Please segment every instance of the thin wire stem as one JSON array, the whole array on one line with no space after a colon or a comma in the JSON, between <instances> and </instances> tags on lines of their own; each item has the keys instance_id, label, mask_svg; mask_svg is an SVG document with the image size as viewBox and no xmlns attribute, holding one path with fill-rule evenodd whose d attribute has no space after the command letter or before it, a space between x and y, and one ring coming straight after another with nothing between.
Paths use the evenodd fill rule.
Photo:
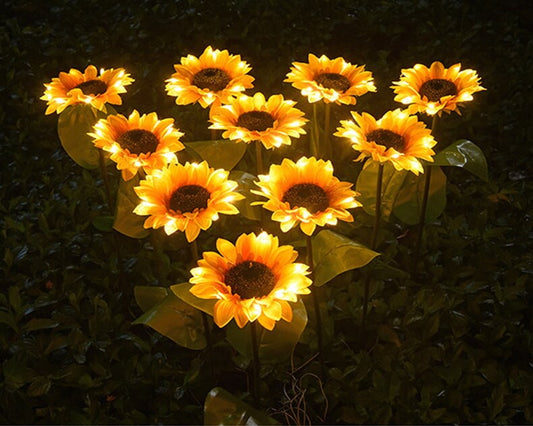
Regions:
<instances>
[{"instance_id":1,"label":"thin wire stem","mask_svg":"<svg viewBox=\"0 0 533 426\"><path fill-rule=\"evenodd\" d=\"M421 250L422 243L428 202L429 197L429 193L431 181L432 168L429 164L428 166L424 166L425 176L423 196L422 201L419 222L418 227L418 231L414 255L413 258L413 265L412 272L413 276L416 275L416 271ZM434 135L436 129L437 119L437 115L435 114L432 119L431 129L431 133Z\"/></svg>"},{"instance_id":2,"label":"thin wire stem","mask_svg":"<svg viewBox=\"0 0 533 426\"><path fill-rule=\"evenodd\" d=\"M382 190L383 174L384 166L381 162L379 165L376 184L376 197L375 218L370 247L373 250L375 250L377 246L377 239L380 221L381 219L381 206ZM362 320L362 328L364 332L366 325L366 320L368 308L369 296L370 277L371 276L367 275L365 280L364 291L363 307Z\"/></svg>"},{"instance_id":3,"label":"thin wire stem","mask_svg":"<svg viewBox=\"0 0 533 426\"><path fill-rule=\"evenodd\" d=\"M313 103L313 119L312 134L310 139L309 152L311 156L317 157L318 153L319 139L320 141L319 132L318 121L317 114L318 116L317 109L317 103Z\"/></svg>"},{"instance_id":4,"label":"thin wire stem","mask_svg":"<svg viewBox=\"0 0 533 426\"><path fill-rule=\"evenodd\" d=\"M252 395L255 403L257 404L259 401L259 390L258 392L260 373L259 375L260 369L259 350L258 345L257 326L255 321L250 323L251 336L251 340L253 361L252 369L253 367L252 388Z\"/></svg>"},{"instance_id":5,"label":"thin wire stem","mask_svg":"<svg viewBox=\"0 0 533 426\"><path fill-rule=\"evenodd\" d=\"M322 318L320 308L319 287L313 286L312 296L316 320L316 329L318 344L318 351L321 373L322 378L325 378L324 348L323 339L323 329ZM312 238L310 235L306 236L307 250L307 260L310 271L311 279L314 280L314 262L313 257Z\"/></svg>"},{"instance_id":6,"label":"thin wire stem","mask_svg":"<svg viewBox=\"0 0 533 426\"><path fill-rule=\"evenodd\" d=\"M104 184L105 190L106 200L110 213L114 215L114 208L112 200L111 193L110 185L107 173L107 168L106 170L104 155L102 149L98 149L99 159L99 164L100 170Z\"/></svg>"}]
</instances>

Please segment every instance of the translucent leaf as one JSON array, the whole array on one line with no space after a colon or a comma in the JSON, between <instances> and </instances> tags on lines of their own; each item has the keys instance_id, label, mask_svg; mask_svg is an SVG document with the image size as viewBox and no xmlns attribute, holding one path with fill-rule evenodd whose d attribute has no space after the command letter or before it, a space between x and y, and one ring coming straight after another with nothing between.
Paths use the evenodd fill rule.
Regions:
<instances>
[{"instance_id":1,"label":"translucent leaf","mask_svg":"<svg viewBox=\"0 0 533 426\"><path fill-rule=\"evenodd\" d=\"M199 310L178 298L174 293L169 291L164 299L158 304L154 306L133 322L133 324L142 324L150 326L152 329L169 338L179 345L191 349L199 350L206 347L206 341L204 333L202 316Z\"/></svg>"},{"instance_id":2,"label":"translucent leaf","mask_svg":"<svg viewBox=\"0 0 533 426\"><path fill-rule=\"evenodd\" d=\"M329 230L321 230L313 239L313 248L314 274L314 286L322 286L338 275L349 270L360 268L366 265L380 254L370 249L369 248L346 237Z\"/></svg>"},{"instance_id":3,"label":"translucent leaf","mask_svg":"<svg viewBox=\"0 0 533 426\"><path fill-rule=\"evenodd\" d=\"M422 208L422 204L426 175L422 174L418 176L411 174L406 178L402 187L398 194L393 208L393 212L395 216L408 225L413 225L419 223ZM432 221L439 217L445 209L446 203L446 176L440 167L432 167L428 200L426 208L425 221L427 223Z\"/></svg>"},{"instance_id":4,"label":"translucent leaf","mask_svg":"<svg viewBox=\"0 0 533 426\"><path fill-rule=\"evenodd\" d=\"M212 167L216 169L221 168L226 170L230 170L237 165L246 151L247 147L247 143L238 143L224 139L218 140L199 141L189 142L185 142L184 145L194 151Z\"/></svg>"},{"instance_id":5,"label":"translucent leaf","mask_svg":"<svg viewBox=\"0 0 533 426\"><path fill-rule=\"evenodd\" d=\"M211 299L202 299L197 297L189 291L193 284L187 282L185 283L177 284L170 287L170 290L179 298L190 305L212 316L213 316L213 308L217 300Z\"/></svg>"},{"instance_id":6,"label":"translucent leaf","mask_svg":"<svg viewBox=\"0 0 533 426\"><path fill-rule=\"evenodd\" d=\"M237 201L235 204L242 216L252 220L260 220L262 206L252 206L251 203L257 201L266 201L266 198L258 196L250 192L250 189L260 189L253 182L258 180L256 176L246 172L235 170L229 174L229 179L236 181L238 184L237 192L238 192L246 197L245 199Z\"/></svg>"},{"instance_id":7,"label":"translucent leaf","mask_svg":"<svg viewBox=\"0 0 533 426\"><path fill-rule=\"evenodd\" d=\"M143 225L146 217L137 215L133 211L140 201L134 190L134 187L139 185L139 177L137 175L128 181L120 180L117 196L115 218L113 226L114 229L123 234L132 238L143 238L149 235L149 230L144 229Z\"/></svg>"},{"instance_id":8,"label":"translucent leaf","mask_svg":"<svg viewBox=\"0 0 533 426\"><path fill-rule=\"evenodd\" d=\"M487 182L488 180L488 169L487 162L482 150L472 142L468 140L458 140L434 156L434 162L430 165L439 166L452 166L464 168L473 174Z\"/></svg>"},{"instance_id":9,"label":"translucent leaf","mask_svg":"<svg viewBox=\"0 0 533 426\"><path fill-rule=\"evenodd\" d=\"M163 287L147 286L134 286L134 296L136 301L139 306L144 312L158 304L166 297L168 293L167 289Z\"/></svg>"},{"instance_id":10,"label":"translucent leaf","mask_svg":"<svg viewBox=\"0 0 533 426\"><path fill-rule=\"evenodd\" d=\"M275 425L280 424L270 417L246 404L240 399L220 387L216 387L209 392L206 398L204 406L204 425L244 425L248 426L263 425Z\"/></svg>"},{"instance_id":11,"label":"translucent leaf","mask_svg":"<svg viewBox=\"0 0 533 426\"><path fill-rule=\"evenodd\" d=\"M291 322L283 320L278 321L272 331L266 330L257 322L257 327L259 346L259 357L262 363L275 363L284 360L289 357L300 338L301 335L306 326L308 318L304 303L301 299L294 303L290 303L293 311L293 318ZM251 359L252 357L251 334L251 327L249 323L241 330L237 325L233 319L226 327L226 337L233 347L243 355Z\"/></svg>"},{"instance_id":12,"label":"translucent leaf","mask_svg":"<svg viewBox=\"0 0 533 426\"><path fill-rule=\"evenodd\" d=\"M356 190L362 194L358 199L363 205L365 212L373 216L375 215L376 207L376 202L377 180L379 167L379 163L374 161L368 160L365 164L358 177L356 183ZM390 215L397 195L408 173L405 171L398 171L387 161L384 166L382 182L381 209L381 217L386 220Z\"/></svg>"},{"instance_id":13,"label":"translucent leaf","mask_svg":"<svg viewBox=\"0 0 533 426\"><path fill-rule=\"evenodd\" d=\"M107 117L106 113L98 110L89 105L82 104L67 107L59 116L58 121L58 135L62 145L69 156L79 165L87 169L93 169L99 166L99 154L100 149L95 147L90 136L86 135L93 130L93 126L98 120ZM116 112L110 108L108 112L113 113Z\"/></svg>"}]
</instances>

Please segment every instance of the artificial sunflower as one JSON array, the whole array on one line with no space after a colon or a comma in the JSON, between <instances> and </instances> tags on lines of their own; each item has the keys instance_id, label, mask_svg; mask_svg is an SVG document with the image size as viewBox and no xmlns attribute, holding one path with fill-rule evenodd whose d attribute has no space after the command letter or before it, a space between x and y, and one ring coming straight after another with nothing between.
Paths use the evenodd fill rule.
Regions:
<instances>
[{"instance_id":1,"label":"artificial sunflower","mask_svg":"<svg viewBox=\"0 0 533 426\"><path fill-rule=\"evenodd\" d=\"M248 88L252 88L253 77L246 74L252 69L246 62L242 61L240 55L232 55L226 50L221 51L208 46L199 58L190 55L181 58L181 64L174 64L175 72L167 81L166 90L170 96L176 96L176 104L183 105L199 102L202 107L206 108L218 99L222 103L227 103L231 97L243 91Z\"/></svg>"},{"instance_id":2,"label":"artificial sunflower","mask_svg":"<svg viewBox=\"0 0 533 426\"><path fill-rule=\"evenodd\" d=\"M308 235L312 235L316 226L336 225L338 220L353 222L353 217L346 209L358 207L362 205L353 198L359 194L349 188L353 185L348 182L342 182L333 175L333 167L331 161L318 160L314 157L308 158L302 157L295 163L288 159L284 159L280 165L271 165L268 175L259 175L259 182L255 182L262 190L253 192L269 199L265 202L258 202L266 209L272 211L272 219L279 222L282 231L286 232L298 224L303 232Z\"/></svg>"},{"instance_id":3,"label":"artificial sunflower","mask_svg":"<svg viewBox=\"0 0 533 426\"><path fill-rule=\"evenodd\" d=\"M319 58L313 54L309 54L308 59L309 63L293 62L290 73L288 73L285 82L289 82L296 88L300 90L302 95L307 97L309 102L312 103L322 100L326 103L340 103L350 105L356 104L356 97L364 94L368 92L375 92L376 88L373 81L372 73L365 70L364 66L353 65L340 57L330 60L327 56L323 55Z\"/></svg>"},{"instance_id":4,"label":"artificial sunflower","mask_svg":"<svg viewBox=\"0 0 533 426\"><path fill-rule=\"evenodd\" d=\"M144 228L158 228L163 227L168 236L178 230L184 232L189 243L196 239L200 231L208 229L214 221L218 219L219 213L226 214L238 214L238 210L232 203L244 197L233 190L237 188L237 183L227 179L229 172L222 169L215 170L209 167L206 161L200 163L186 163L185 165L173 163L162 169L154 171L146 176L134 190L142 202L133 210L136 214L149 216L144 223Z\"/></svg>"},{"instance_id":5,"label":"artificial sunflower","mask_svg":"<svg viewBox=\"0 0 533 426\"><path fill-rule=\"evenodd\" d=\"M458 107L464 102L473 100L473 93L485 90L480 84L480 79L476 71L469 69L461 70L461 63L456 64L449 68L445 68L441 62L436 61L428 68L421 64L417 64L411 69L402 69L401 81L394 82L392 87L396 95L394 100L408 106L408 112L411 114L419 112L423 112L429 115L441 114L442 110L448 113L455 111L460 114Z\"/></svg>"},{"instance_id":6,"label":"artificial sunflower","mask_svg":"<svg viewBox=\"0 0 533 426\"><path fill-rule=\"evenodd\" d=\"M100 119L94 126L94 132L89 134L93 139L95 146L111 153L110 159L117 163L117 168L122 171L122 176L125 181L130 180L141 167L148 173L151 169L158 169L173 161L177 161L175 152L184 149L184 145L179 140L183 133L173 127L174 119L170 118L159 120L155 112L141 116L135 109L127 118L120 114L110 115L105 119Z\"/></svg>"},{"instance_id":7,"label":"artificial sunflower","mask_svg":"<svg viewBox=\"0 0 533 426\"><path fill-rule=\"evenodd\" d=\"M227 105L213 106L210 113L210 120L213 124L208 128L213 129L224 129L223 137L232 140L247 142L260 141L268 149L291 144L291 137L299 138L301 134L306 133L302 126L307 122L302 111L294 107L294 101L284 99L283 95L272 95L267 101L264 95L259 92L252 96L240 95L232 100Z\"/></svg>"},{"instance_id":8,"label":"artificial sunflower","mask_svg":"<svg viewBox=\"0 0 533 426\"><path fill-rule=\"evenodd\" d=\"M337 129L336 136L343 137L350 139L353 149L361 152L356 161L360 161L367 157L371 157L375 161L382 163L390 161L396 170L410 170L416 175L424 172L420 159L432 162L435 152L431 149L436 143L430 131L422 121L418 120L417 116L411 115L404 111L398 109L387 112L381 119L377 120L371 115L367 113L360 114L352 112L355 123L350 120L341 121L342 126Z\"/></svg>"},{"instance_id":9,"label":"artificial sunflower","mask_svg":"<svg viewBox=\"0 0 533 426\"><path fill-rule=\"evenodd\" d=\"M203 252L203 259L198 260L198 267L191 269L192 277L190 281L193 285L190 290L195 296L205 299L219 299L214 306L214 321L219 327L223 327L234 318L240 328L256 320L266 329L272 330L278 320L292 321L292 308L288 302L297 302L298 295L310 293L311 280L307 277L308 265L294 262L299 254L290 245L280 246L278 238L264 232L257 234L242 234L234 244L224 239L218 239L216 244L219 254L215 252Z\"/></svg>"},{"instance_id":10,"label":"artificial sunflower","mask_svg":"<svg viewBox=\"0 0 533 426\"><path fill-rule=\"evenodd\" d=\"M122 105L122 100L119 95L126 92L125 86L131 84L134 80L122 68L116 69L101 70L99 75L95 66L91 65L85 69L84 73L72 68L68 73L64 72L60 72L59 77L53 78L51 82L43 85L47 88L44 94L40 99L47 101L48 108L45 113L47 115L57 111L58 114L70 105L81 104L89 104L101 111L106 103L118 105Z\"/></svg>"}]
</instances>

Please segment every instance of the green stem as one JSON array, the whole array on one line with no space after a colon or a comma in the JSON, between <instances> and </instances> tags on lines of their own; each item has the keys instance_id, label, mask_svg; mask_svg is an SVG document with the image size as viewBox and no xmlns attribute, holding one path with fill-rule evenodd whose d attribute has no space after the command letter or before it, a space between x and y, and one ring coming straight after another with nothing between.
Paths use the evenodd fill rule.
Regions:
<instances>
[{"instance_id":1,"label":"green stem","mask_svg":"<svg viewBox=\"0 0 533 426\"><path fill-rule=\"evenodd\" d=\"M258 176L264 173L263 165L262 150L262 145L261 141L257 140L255 143L256 164L257 177Z\"/></svg>"},{"instance_id":2,"label":"green stem","mask_svg":"<svg viewBox=\"0 0 533 426\"><path fill-rule=\"evenodd\" d=\"M213 356L213 347L211 333L208 316L205 312L201 311L205 337L206 337L207 348L208 352L211 374L214 378L215 374ZM199 258L199 254L197 241L195 238L190 244L191 256L193 265L195 266Z\"/></svg>"},{"instance_id":3,"label":"green stem","mask_svg":"<svg viewBox=\"0 0 533 426\"><path fill-rule=\"evenodd\" d=\"M384 166L381 162L379 165L376 186L376 197L375 218L370 247L373 250L375 250L377 246L377 239L379 227L381 216L381 206L382 190L383 174ZM369 297L370 275L367 275L365 280L364 291L363 307L362 320L362 328L364 332L366 325L366 320L368 308Z\"/></svg>"},{"instance_id":4,"label":"green stem","mask_svg":"<svg viewBox=\"0 0 533 426\"><path fill-rule=\"evenodd\" d=\"M257 326L255 321L250 323L251 335L252 352L253 358L253 362L252 369L253 367L252 388L252 394L254 401L257 405L259 401L259 394L258 390L260 374L259 375L260 369L259 350L258 345Z\"/></svg>"},{"instance_id":5,"label":"green stem","mask_svg":"<svg viewBox=\"0 0 533 426\"><path fill-rule=\"evenodd\" d=\"M319 139L319 131L317 115L317 103L313 103L313 121L312 132L310 140L309 152L310 156L317 157L318 153Z\"/></svg>"},{"instance_id":6,"label":"green stem","mask_svg":"<svg viewBox=\"0 0 533 426\"><path fill-rule=\"evenodd\" d=\"M425 225L425 221L427 209L431 179L432 168L429 164L428 166L424 166L425 176L423 196L422 201L419 222L418 228L418 232L413 260L413 267L412 272L415 276L418 262L418 259L420 255ZM432 119L431 129L431 133L434 135L436 129L437 119L437 115L435 114Z\"/></svg>"},{"instance_id":7,"label":"green stem","mask_svg":"<svg viewBox=\"0 0 533 426\"><path fill-rule=\"evenodd\" d=\"M312 296L316 320L316 329L318 344L318 351L321 373L322 378L325 378L324 348L323 339L323 331L322 319L320 309L319 287L313 286ZM307 262L310 269L310 274L312 281L314 278L314 264L313 255L312 240L312 236L306 236L307 250Z\"/></svg>"},{"instance_id":8,"label":"green stem","mask_svg":"<svg viewBox=\"0 0 533 426\"><path fill-rule=\"evenodd\" d=\"M323 154L323 158L327 159L327 160L331 159L331 145L329 131L330 133L330 127L331 107L331 103L325 103L324 132L324 138L322 139L323 143L322 145L323 147L321 154Z\"/></svg>"},{"instance_id":9,"label":"green stem","mask_svg":"<svg viewBox=\"0 0 533 426\"><path fill-rule=\"evenodd\" d=\"M100 170L104 184L107 204L109 210L111 214L114 214L113 203L112 201L110 185L107 173L107 168L106 170L104 155L102 149L98 149L99 157L99 164Z\"/></svg>"}]
</instances>

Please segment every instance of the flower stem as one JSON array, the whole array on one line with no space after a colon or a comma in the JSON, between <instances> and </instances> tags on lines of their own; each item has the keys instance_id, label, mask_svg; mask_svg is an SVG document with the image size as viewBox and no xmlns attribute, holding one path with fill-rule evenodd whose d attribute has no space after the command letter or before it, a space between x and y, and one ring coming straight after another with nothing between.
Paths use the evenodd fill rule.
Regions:
<instances>
[{"instance_id":1,"label":"flower stem","mask_svg":"<svg viewBox=\"0 0 533 426\"><path fill-rule=\"evenodd\" d=\"M331 107L331 103L325 103L324 129L324 133L323 144L322 143L323 148L322 152L323 158L327 159L331 159L331 151L330 134L329 136L330 128Z\"/></svg>"},{"instance_id":2,"label":"flower stem","mask_svg":"<svg viewBox=\"0 0 533 426\"><path fill-rule=\"evenodd\" d=\"M423 195L421 207L420 217L418 227L418 232L413 260L412 274L415 275L417 267L418 261L420 255L423 237L427 207L431 180L432 168L431 164L426 166L424 166L425 172L424 190ZM434 136L437 122L437 117L436 113L433 117L431 127L431 132Z\"/></svg>"},{"instance_id":3,"label":"flower stem","mask_svg":"<svg viewBox=\"0 0 533 426\"><path fill-rule=\"evenodd\" d=\"M309 151L310 156L317 157L318 153L319 139L319 131L317 115L317 103L313 103L313 121L312 132L310 140Z\"/></svg>"},{"instance_id":4,"label":"flower stem","mask_svg":"<svg viewBox=\"0 0 533 426\"><path fill-rule=\"evenodd\" d=\"M318 351L321 373L322 378L325 378L324 348L323 340L323 336L322 329L323 329L322 320L320 309L319 287L313 286L312 296L313 300L315 314L316 320L316 329L318 344ZM312 236L308 235L306 238L307 248L307 262L310 269L310 274L312 281L314 278L314 265L312 243Z\"/></svg>"},{"instance_id":5,"label":"flower stem","mask_svg":"<svg viewBox=\"0 0 533 426\"><path fill-rule=\"evenodd\" d=\"M105 163L104 155L102 150L98 148L99 160L99 164L100 170L104 184L107 204L109 210L111 214L114 214L113 204L111 195L111 191Z\"/></svg>"},{"instance_id":6,"label":"flower stem","mask_svg":"<svg viewBox=\"0 0 533 426\"><path fill-rule=\"evenodd\" d=\"M262 145L261 141L257 140L256 142L255 140L256 166L257 176L264 173L263 165L262 150Z\"/></svg>"},{"instance_id":7,"label":"flower stem","mask_svg":"<svg viewBox=\"0 0 533 426\"><path fill-rule=\"evenodd\" d=\"M260 368L260 362L259 358L257 329L256 322L254 321L250 323L251 335L252 352L253 360L253 364L252 390L252 395L255 403L257 404L259 401L259 394L258 390L259 382L260 374L259 376Z\"/></svg>"},{"instance_id":8,"label":"flower stem","mask_svg":"<svg viewBox=\"0 0 533 426\"><path fill-rule=\"evenodd\" d=\"M213 352L212 347L213 347L210 327L209 324L208 316L205 312L201 311L205 337L206 337L207 348L208 352L211 375L215 378L215 373L213 357ZM195 238L190 244L192 263L195 265L199 258L199 254L197 241Z\"/></svg>"},{"instance_id":9,"label":"flower stem","mask_svg":"<svg viewBox=\"0 0 533 426\"><path fill-rule=\"evenodd\" d=\"M376 195L375 218L370 247L373 250L375 250L377 246L377 239L379 227L381 216L381 206L382 190L383 174L384 166L381 162L379 165L377 178L376 185ZM364 291L363 307L362 320L362 329L365 330L366 326L366 319L368 308L369 295L370 277L371 276L367 275L365 280Z\"/></svg>"}]
</instances>

